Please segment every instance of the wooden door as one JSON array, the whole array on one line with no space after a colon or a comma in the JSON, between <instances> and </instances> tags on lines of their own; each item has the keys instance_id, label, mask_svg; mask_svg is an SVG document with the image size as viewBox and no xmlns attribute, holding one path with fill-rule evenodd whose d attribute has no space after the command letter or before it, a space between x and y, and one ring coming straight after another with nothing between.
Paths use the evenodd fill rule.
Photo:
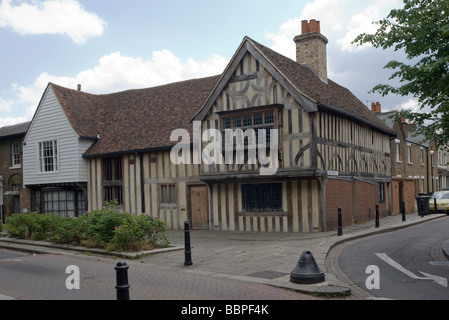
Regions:
<instances>
[{"instance_id":1,"label":"wooden door","mask_svg":"<svg viewBox=\"0 0 449 320\"><path fill-rule=\"evenodd\" d=\"M208 217L207 191L207 189L205 186L190 186L190 212L192 228L207 229L209 220Z\"/></svg>"}]
</instances>

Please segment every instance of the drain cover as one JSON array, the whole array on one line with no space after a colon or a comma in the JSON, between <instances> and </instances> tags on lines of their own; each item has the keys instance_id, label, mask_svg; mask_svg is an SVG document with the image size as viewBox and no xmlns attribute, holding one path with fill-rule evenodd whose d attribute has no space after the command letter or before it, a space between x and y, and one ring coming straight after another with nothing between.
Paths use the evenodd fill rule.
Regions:
<instances>
[{"instance_id":1,"label":"drain cover","mask_svg":"<svg viewBox=\"0 0 449 320\"><path fill-rule=\"evenodd\" d=\"M288 273L279 272L267 270L265 271L257 272L249 275L247 276L261 278L265 279L269 279L271 280L275 279L288 275Z\"/></svg>"}]
</instances>

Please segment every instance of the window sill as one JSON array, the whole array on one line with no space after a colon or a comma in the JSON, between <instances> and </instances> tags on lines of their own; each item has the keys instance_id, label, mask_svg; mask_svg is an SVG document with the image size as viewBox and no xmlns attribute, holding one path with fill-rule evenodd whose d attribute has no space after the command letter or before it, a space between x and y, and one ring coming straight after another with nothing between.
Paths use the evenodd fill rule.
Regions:
<instances>
[{"instance_id":1,"label":"window sill","mask_svg":"<svg viewBox=\"0 0 449 320\"><path fill-rule=\"evenodd\" d=\"M286 217L288 216L288 212L282 211L239 211L238 214L241 217Z\"/></svg>"},{"instance_id":2,"label":"window sill","mask_svg":"<svg viewBox=\"0 0 449 320\"><path fill-rule=\"evenodd\" d=\"M37 172L38 175L46 175L59 174L59 171L50 171L46 172Z\"/></svg>"},{"instance_id":3,"label":"window sill","mask_svg":"<svg viewBox=\"0 0 449 320\"><path fill-rule=\"evenodd\" d=\"M161 203L159 206L160 209L176 209L178 207L177 203Z\"/></svg>"}]
</instances>

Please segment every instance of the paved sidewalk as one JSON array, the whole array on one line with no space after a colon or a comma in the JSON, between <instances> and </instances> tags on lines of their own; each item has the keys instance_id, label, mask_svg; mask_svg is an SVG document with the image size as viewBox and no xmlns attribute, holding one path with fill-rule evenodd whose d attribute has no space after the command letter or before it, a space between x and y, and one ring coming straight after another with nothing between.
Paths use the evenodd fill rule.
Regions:
<instances>
[{"instance_id":1,"label":"paved sidewalk","mask_svg":"<svg viewBox=\"0 0 449 320\"><path fill-rule=\"evenodd\" d=\"M343 236L338 236L336 231L311 234L275 233L229 232L197 230L190 231L192 266L185 266L184 237L185 232L169 230L166 234L171 243L171 248L146 252L123 254L119 259L130 260L136 259L142 265L163 267L167 270L176 271L186 275L193 274L233 279L270 285L303 293L327 296L346 296L351 295L351 284L338 271L338 254L334 253L329 257L332 248L354 239L396 230L432 220L447 217L441 214L420 217L417 213L407 215L405 223L400 215L380 219L380 226L376 229L374 221L343 228ZM292 283L290 279L290 273L294 270L303 251L310 251L326 277L325 282L311 285L303 285ZM70 246L60 246L41 242L17 241L12 239L0 238L0 247L31 252L50 253L62 253L73 250L86 251L96 254L110 254L118 256L118 253L107 253L101 250L95 251L91 249L77 248ZM444 245L443 250L449 250L449 245Z\"/></svg>"}]
</instances>

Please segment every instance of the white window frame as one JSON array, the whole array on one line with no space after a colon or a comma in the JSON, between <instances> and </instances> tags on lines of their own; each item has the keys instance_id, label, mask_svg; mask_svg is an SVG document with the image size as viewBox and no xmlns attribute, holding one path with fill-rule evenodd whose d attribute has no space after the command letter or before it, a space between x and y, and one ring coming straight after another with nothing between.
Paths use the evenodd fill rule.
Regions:
<instances>
[{"instance_id":1,"label":"white window frame","mask_svg":"<svg viewBox=\"0 0 449 320\"><path fill-rule=\"evenodd\" d=\"M421 166L424 166L424 148L422 147L420 147L420 158Z\"/></svg>"},{"instance_id":2,"label":"white window frame","mask_svg":"<svg viewBox=\"0 0 449 320\"><path fill-rule=\"evenodd\" d=\"M407 154L408 164L412 165L413 164L412 159L412 145L409 143L407 143Z\"/></svg>"},{"instance_id":3,"label":"white window frame","mask_svg":"<svg viewBox=\"0 0 449 320\"><path fill-rule=\"evenodd\" d=\"M395 139L396 147L396 161L397 163L401 163L402 161L400 159L400 141L399 139Z\"/></svg>"},{"instance_id":4,"label":"white window frame","mask_svg":"<svg viewBox=\"0 0 449 320\"><path fill-rule=\"evenodd\" d=\"M56 140L51 140L43 141L38 143L38 151L37 149L38 155L38 173L45 174L58 173L59 171L59 140L55 139ZM47 157L48 159L52 158L53 160L53 170L45 170L45 166L46 166L43 156L43 150L44 144L46 144L51 142L52 146L53 153L51 157Z\"/></svg>"},{"instance_id":5,"label":"white window frame","mask_svg":"<svg viewBox=\"0 0 449 320\"><path fill-rule=\"evenodd\" d=\"M20 142L16 142L11 144L11 151L12 167L10 168L14 169L21 168L22 162L22 151L21 144ZM15 152L16 150L15 146L18 146L18 154ZM16 163L16 161L18 158L18 163ZM16 157L17 156L19 157Z\"/></svg>"}]
</instances>

